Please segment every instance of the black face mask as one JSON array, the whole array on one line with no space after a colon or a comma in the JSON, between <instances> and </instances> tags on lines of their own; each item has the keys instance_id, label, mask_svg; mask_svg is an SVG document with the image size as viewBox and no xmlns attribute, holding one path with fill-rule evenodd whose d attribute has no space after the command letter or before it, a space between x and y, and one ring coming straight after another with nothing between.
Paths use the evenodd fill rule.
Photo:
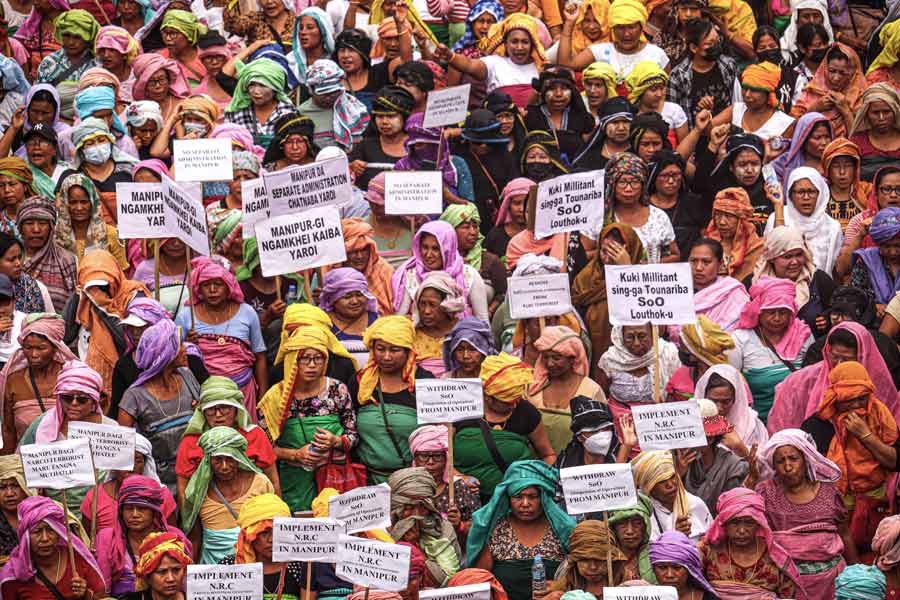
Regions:
<instances>
[{"instance_id":1,"label":"black face mask","mask_svg":"<svg viewBox=\"0 0 900 600\"><path fill-rule=\"evenodd\" d=\"M425 159L421 159L421 170L437 170L437 162L434 160Z\"/></svg>"},{"instance_id":2,"label":"black face mask","mask_svg":"<svg viewBox=\"0 0 900 600\"><path fill-rule=\"evenodd\" d=\"M706 60L715 61L722 55L723 49L721 44L717 44L708 48L703 51L703 55Z\"/></svg>"},{"instance_id":3,"label":"black face mask","mask_svg":"<svg viewBox=\"0 0 900 600\"><path fill-rule=\"evenodd\" d=\"M809 56L809 60L817 64L821 63L825 56L829 48L819 48L811 50Z\"/></svg>"},{"instance_id":4,"label":"black face mask","mask_svg":"<svg viewBox=\"0 0 900 600\"><path fill-rule=\"evenodd\" d=\"M759 62L769 62L778 66L781 64L782 54L779 49L770 49L768 50L761 51L757 53Z\"/></svg>"},{"instance_id":5,"label":"black face mask","mask_svg":"<svg viewBox=\"0 0 900 600\"><path fill-rule=\"evenodd\" d=\"M538 182L543 181L551 176L553 167L552 163L526 163L524 176L533 181Z\"/></svg>"}]
</instances>

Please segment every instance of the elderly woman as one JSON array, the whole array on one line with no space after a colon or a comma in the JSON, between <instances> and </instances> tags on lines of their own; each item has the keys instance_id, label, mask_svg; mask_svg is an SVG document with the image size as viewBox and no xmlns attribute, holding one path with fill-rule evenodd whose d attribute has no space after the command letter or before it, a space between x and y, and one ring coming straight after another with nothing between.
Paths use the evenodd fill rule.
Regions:
<instances>
[{"instance_id":1,"label":"elderly woman","mask_svg":"<svg viewBox=\"0 0 900 600\"><path fill-rule=\"evenodd\" d=\"M708 227L704 232L705 236L721 243L724 251L724 260L721 264L720 272L740 281L752 273L758 257L763 249L763 241L759 236L754 225L750 220L753 215L753 211L748 194L743 188L734 187L724 189L717 193L713 205L713 215Z\"/></svg>"},{"instance_id":2,"label":"elderly woman","mask_svg":"<svg viewBox=\"0 0 900 600\"><path fill-rule=\"evenodd\" d=\"M900 587L900 579L898 579L898 557L900 529L900 515L893 515L885 518L879 523L871 544L872 549L876 557L874 565L883 572L886 579L887 593L884 597L894 597Z\"/></svg>"},{"instance_id":3,"label":"elderly woman","mask_svg":"<svg viewBox=\"0 0 900 600\"><path fill-rule=\"evenodd\" d=\"M655 582L655 577L649 559L649 546L651 530L651 520L653 516L653 507L649 498L642 493L638 492L635 507L609 511L608 522L611 531L615 536L618 546L624 557L620 575L622 581L641 579L650 582Z\"/></svg>"},{"instance_id":4,"label":"elderly woman","mask_svg":"<svg viewBox=\"0 0 900 600\"><path fill-rule=\"evenodd\" d=\"M879 312L883 312L884 308L897 293L896 273L900 265L900 218L900 208L888 207L877 212L869 227L869 234L876 246L858 249L854 253L854 263L850 275L850 285L866 291L874 297Z\"/></svg>"},{"instance_id":5,"label":"elderly woman","mask_svg":"<svg viewBox=\"0 0 900 600\"><path fill-rule=\"evenodd\" d=\"M161 56L174 60L181 72L192 88L197 87L206 75L205 67L199 59L196 44L200 35L205 35L208 30L206 25L202 24L194 14L188 11L175 9L170 9L165 12L160 27L162 38L167 47L159 52Z\"/></svg>"},{"instance_id":6,"label":"elderly woman","mask_svg":"<svg viewBox=\"0 0 900 600\"><path fill-rule=\"evenodd\" d=\"M174 532L153 532L146 536L135 559L134 573L141 583L136 582L136 586L148 591L135 593L138 594L150 594L151 598L159 598L163 600L178 600L182 592L186 575L186 566L193 563L190 551ZM125 2L120 0L120 6Z\"/></svg>"},{"instance_id":7,"label":"elderly woman","mask_svg":"<svg viewBox=\"0 0 900 600\"><path fill-rule=\"evenodd\" d=\"M501 203L497 213L493 228L487 233L483 242L484 249L502 259L505 257L507 248L511 239L526 228L526 213L525 206L528 194L534 183L530 179L519 177L512 180L504 187L500 197Z\"/></svg>"},{"instance_id":8,"label":"elderly woman","mask_svg":"<svg viewBox=\"0 0 900 600\"><path fill-rule=\"evenodd\" d=\"M409 221L405 216L395 215L387 215L385 211L385 173L379 173L371 179L365 197L370 206L371 212L367 222L372 228L372 237L375 242L378 253L390 267L396 269L407 261L412 254L413 232ZM388 281L388 287L392 288L390 282L393 278L394 271ZM394 312L392 300L390 313ZM393 298L393 288L391 294Z\"/></svg>"},{"instance_id":9,"label":"elderly woman","mask_svg":"<svg viewBox=\"0 0 900 600\"><path fill-rule=\"evenodd\" d=\"M132 64L132 73L135 79L132 91L134 99L138 101L146 100L156 102L162 115L164 121L177 112L179 100L188 97L190 93L190 87L176 62L154 53L139 55Z\"/></svg>"},{"instance_id":10,"label":"elderly woman","mask_svg":"<svg viewBox=\"0 0 900 600\"><path fill-rule=\"evenodd\" d=\"M849 132L850 141L858 145L862 161L862 171L867 180L880 166L892 164L900 154L900 98L896 89L885 83L877 83L872 85L862 93L861 103Z\"/></svg>"},{"instance_id":11,"label":"elderly woman","mask_svg":"<svg viewBox=\"0 0 900 600\"><path fill-rule=\"evenodd\" d=\"M0 574L0 594L5 598L47 597L48 583L64 598L103 597L106 593L106 586L96 561L91 553L82 541L67 530L64 509L49 498L42 496L34 496L24 500L18 507L19 522L17 532L21 542L10 555ZM66 547L74 551L74 560L71 554L67 557ZM74 573L70 565L74 561Z\"/></svg>"},{"instance_id":12,"label":"elderly woman","mask_svg":"<svg viewBox=\"0 0 900 600\"><path fill-rule=\"evenodd\" d=\"M844 137L838 137L828 144L823 153L822 164L824 175L829 185L830 195L828 214L840 224L842 231L845 231L851 219L866 208L868 196L871 192L871 183L861 181L861 155L858 146ZM836 270L840 270L840 257L836 264Z\"/></svg>"},{"instance_id":13,"label":"elderly woman","mask_svg":"<svg viewBox=\"0 0 900 600\"><path fill-rule=\"evenodd\" d=\"M864 75L858 55L854 50L840 42L836 42L828 48L812 79L794 103L791 112L792 116L798 117L808 112L821 112L830 120L834 137L844 136L849 132L853 123L855 113L861 103L861 96L865 87Z\"/></svg>"},{"instance_id":14,"label":"elderly woman","mask_svg":"<svg viewBox=\"0 0 900 600\"><path fill-rule=\"evenodd\" d=\"M466 306L461 289L449 275L442 271L431 271L424 277L415 293L413 314L412 318L416 333L412 349L418 366L429 371L436 377L441 377L444 373L442 347L445 336L452 330Z\"/></svg>"},{"instance_id":15,"label":"elderly woman","mask_svg":"<svg viewBox=\"0 0 900 600\"><path fill-rule=\"evenodd\" d=\"M575 521L554 502L554 495L559 484L558 471L538 460L520 460L511 464L502 481L494 489L489 503L473 515L473 524L467 542L467 554L469 565L491 571L512 598L526 598L529 591L531 566L536 555L541 555L548 579L553 579L556 571L568 551L570 537L575 526Z\"/></svg>"},{"instance_id":16,"label":"elderly woman","mask_svg":"<svg viewBox=\"0 0 900 600\"><path fill-rule=\"evenodd\" d=\"M456 379L467 378L476 379L480 377L481 365L486 357L497 354L494 344L493 336L489 325L485 322L473 317L468 317L458 321L443 342L443 356L445 372L443 377Z\"/></svg>"},{"instance_id":17,"label":"elderly woman","mask_svg":"<svg viewBox=\"0 0 900 600\"><path fill-rule=\"evenodd\" d=\"M84 71L97 65L96 60L93 56L92 47L100 26L90 13L81 9L67 10L54 20L54 37L62 43L62 47L42 59L37 69L36 83L49 83L56 86L66 81L68 86L73 82L77 82ZM67 112L64 107L61 112Z\"/></svg>"},{"instance_id":18,"label":"elderly woman","mask_svg":"<svg viewBox=\"0 0 900 600\"><path fill-rule=\"evenodd\" d=\"M360 218L342 219L342 228L347 258L340 266L353 268L364 276L368 292L374 296L377 302L377 311L379 315L386 315L393 314L393 292L390 281L394 271L392 266L380 254L374 236L374 230L367 222Z\"/></svg>"},{"instance_id":19,"label":"elderly woman","mask_svg":"<svg viewBox=\"0 0 900 600\"><path fill-rule=\"evenodd\" d=\"M677 531L689 536L694 541L699 540L709 527L712 517L708 508L702 499L686 491L681 479L675 469L675 464L670 451L643 451L631 461L636 486L649 498L653 509L653 519L650 537L653 541L665 532Z\"/></svg>"},{"instance_id":20,"label":"elderly woman","mask_svg":"<svg viewBox=\"0 0 900 600\"><path fill-rule=\"evenodd\" d=\"M762 277L750 289L750 302L743 308L737 330L733 334L736 349L729 356L729 363L741 371L747 381L754 399L754 408L765 423L774 399L775 386L801 365L806 349L813 343L813 337L807 324L797 318L796 285L790 280Z\"/></svg>"},{"instance_id":21,"label":"elderly woman","mask_svg":"<svg viewBox=\"0 0 900 600\"><path fill-rule=\"evenodd\" d=\"M360 363L364 364L368 358L368 350L362 340L365 331L378 317L376 298L369 292L366 278L362 273L351 267L341 267L330 271L326 274L319 298L319 307L328 313L332 323L332 331L335 335Z\"/></svg>"},{"instance_id":22,"label":"elderly woman","mask_svg":"<svg viewBox=\"0 0 900 600\"><path fill-rule=\"evenodd\" d=\"M314 159L319 150L314 143L314 124L310 118L295 112L287 112L282 114L273 123L273 136L267 147L263 160L267 170L278 171L294 166L310 164Z\"/></svg>"},{"instance_id":23,"label":"elderly woman","mask_svg":"<svg viewBox=\"0 0 900 600\"><path fill-rule=\"evenodd\" d=\"M875 245L870 236L868 230L875 215L882 209L889 207L900 207L900 167L889 165L879 169L875 175L873 181L872 189L866 200L866 209L850 219L845 231L843 246L835 266L835 275L839 277L846 277L851 270L854 260L854 253L857 249L871 247Z\"/></svg>"},{"instance_id":24,"label":"elderly woman","mask_svg":"<svg viewBox=\"0 0 900 600\"><path fill-rule=\"evenodd\" d=\"M10 555L19 543L17 532L19 520L17 509L20 503L30 496L35 496L37 491L27 487L21 458L16 453L0 457L0 561L5 563Z\"/></svg>"},{"instance_id":25,"label":"elderly woman","mask_svg":"<svg viewBox=\"0 0 900 600\"><path fill-rule=\"evenodd\" d=\"M3 207L0 211L0 231L13 235L18 236L19 232L16 228L16 215L19 207L26 198L35 195L36 191L33 185L33 176L32 171L26 161L16 156L0 159L0 183L2 187L0 193L0 203Z\"/></svg>"},{"instance_id":26,"label":"elderly woman","mask_svg":"<svg viewBox=\"0 0 900 600\"><path fill-rule=\"evenodd\" d=\"M267 147L275 134L275 122L284 114L297 112L285 91L286 83L286 73L280 65L267 58L259 58L246 65L237 63L237 84L231 102L225 112L225 122L243 125L253 133L254 143Z\"/></svg>"},{"instance_id":27,"label":"elderly woman","mask_svg":"<svg viewBox=\"0 0 900 600\"><path fill-rule=\"evenodd\" d=\"M733 427L734 436L725 440L725 445L729 447L736 445L729 442L736 437L739 442L737 450L741 450L742 456L746 456L747 449L755 445L760 446L768 440L768 434L765 427L751 407L752 399L748 385L738 370L728 364L717 364L709 367L697 381L694 396L699 399L706 399L714 403L718 413Z\"/></svg>"},{"instance_id":28,"label":"elderly woman","mask_svg":"<svg viewBox=\"0 0 900 600\"><path fill-rule=\"evenodd\" d=\"M34 419L55 405L54 390L58 375L64 363L76 357L62 341L65 327L64 321L54 314L38 313L28 317L17 339L19 347L11 356L0 375L0 385L3 391L2 399L3 421L3 454L9 454L13 452L25 431Z\"/></svg>"},{"instance_id":29,"label":"elderly woman","mask_svg":"<svg viewBox=\"0 0 900 600\"><path fill-rule=\"evenodd\" d=\"M110 251L124 269L128 264L124 246L119 240L116 228L105 223L100 214L100 198L96 188L90 178L79 173L75 173L66 177L60 181L58 195L58 205L59 219L55 229L54 237L59 246L80 260L88 250L101 249Z\"/></svg>"},{"instance_id":30,"label":"elderly woman","mask_svg":"<svg viewBox=\"0 0 900 600\"><path fill-rule=\"evenodd\" d=\"M578 524L574 529L569 539L569 549L567 558L556 574L556 580L552 588L556 593L551 592L548 598L561 597L562 593L575 590L581 590L602 599L604 587L621 584L622 568L627 556L620 549L615 537L607 524L598 520L587 520ZM612 565L612 573L607 572Z\"/></svg>"},{"instance_id":31,"label":"elderly woman","mask_svg":"<svg viewBox=\"0 0 900 600\"><path fill-rule=\"evenodd\" d=\"M308 510L315 495L313 470L342 456L345 461L348 452L357 444L360 437L350 395L345 384L325 375L329 354L329 341L326 333L317 327L301 326L293 331L278 352L284 356L284 380L270 388L259 404L260 426L274 442L282 494L293 511Z\"/></svg>"},{"instance_id":32,"label":"elderly woman","mask_svg":"<svg viewBox=\"0 0 900 600\"><path fill-rule=\"evenodd\" d=\"M679 599L716 600L719 596L715 589L707 580L701 568L701 557L693 541L680 531L670 531L663 534L649 545L649 557L656 579L660 585L673 587L677 590Z\"/></svg>"},{"instance_id":33,"label":"elderly woman","mask_svg":"<svg viewBox=\"0 0 900 600\"><path fill-rule=\"evenodd\" d=\"M60 246L55 239L55 232L58 216L57 210L51 201L35 196L25 201L18 210L16 218L17 228L23 241L25 252L23 268L30 276L44 284L50 293L54 306L65 307L75 290L76 284L76 259L74 255Z\"/></svg>"}]
</instances>

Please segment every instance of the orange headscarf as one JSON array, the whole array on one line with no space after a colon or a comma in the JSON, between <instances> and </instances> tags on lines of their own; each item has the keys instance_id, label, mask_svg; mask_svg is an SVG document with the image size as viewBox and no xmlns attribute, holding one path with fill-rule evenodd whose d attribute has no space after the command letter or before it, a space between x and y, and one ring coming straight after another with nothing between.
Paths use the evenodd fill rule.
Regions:
<instances>
[{"instance_id":1,"label":"orange headscarf","mask_svg":"<svg viewBox=\"0 0 900 600\"><path fill-rule=\"evenodd\" d=\"M822 168L825 178L828 179L830 166L834 159L841 156L852 158L855 162L855 173L850 196L860 212L865 211L867 199L872 188L872 184L860 180L861 168L861 155L857 145L844 137L838 137L830 142L823 151L822 158ZM848 215L848 221L854 215ZM846 227L846 223L842 223L842 227ZM836 215L831 216L836 219Z\"/></svg>"},{"instance_id":2,"label":"orange headscarf","mask_svg":"<svg viewBox=\"0 0 900 600\"><path fill-rule=\"evenodd\" d=\"M369 291L376 297L378 308L378 314L381 316L394 314L393 299L393 292L390 282L395 270L378 253L377 245L374 238L374 230L371 225L361 218L354 217L342 220L345 248L347 253L367 247L370 249L369 261L364 271ZM326 272L340 265L332 265L325 268Z\"/></svg>"},{"instance_id":3,"label":"orange headscarf","mask_svg":"<svg viewBox=\"0 0 900 600\"><path fill-rule=\"evenodd\" d=\"M848 46L836 41L829 49L816 71L813 78L807 85L803 92L793 106L791 115L797 117L809 112L811 107L830 90L828 86L826 77L828 66L828 62L833 53L838 50L849 58L849 65L853 72L849 81L842 90L836 90L843 94L847 102L851 114L855 114L861 103L861 97L865 89L865 79L860 60L855 51ZM846 135L852 123L845 123L840 111L834 107L828 110L819 110L830 120L835 137Z\"/></svg>"},{"instance_id":4,"label":"orange headscarf","mask_svg":"<svg viewBox=\"0 0 900 600\"><path fill-rule=\"evenodd\" d=\"M778 107L778 102L775 92L779 84L781 76L781 69L777 66L769 62L749 65L744 71L741 77L741 85L755 91L768 92L768 105L774 108Z\"/></svg>"},{"instance_id":5,"label":"orange headscarf","mask_svg":"<svg viewBox=\"0 0 900 600\"><path fill-rule=\"evenodd\" d=\"M762 252L764 241L757 233L754 225L750 220L753 214L753 210L748 194L743 188L734 187L721 190L716 196L713 205L713 212L720 211L735 216L739 219L731 250L730 261L726 261L728 275L740 281L753 272L757 257ZM703 235L721 242L722 237L718 230L714 215Z\"/></svg>"}]
</instances>

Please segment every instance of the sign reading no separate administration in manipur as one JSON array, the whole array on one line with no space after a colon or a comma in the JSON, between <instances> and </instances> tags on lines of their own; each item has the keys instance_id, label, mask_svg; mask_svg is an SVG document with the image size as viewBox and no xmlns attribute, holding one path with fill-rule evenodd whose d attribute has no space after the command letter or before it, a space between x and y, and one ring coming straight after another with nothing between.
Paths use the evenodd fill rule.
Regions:
<instances>
[{"instance_id":1,"label":"sign reading no separate administration in manipur","mask_svg":"<svg viewBox=\"0 0 900 600\"><path fill-rule=\"evenodd\" d=\"M464 121L467 116L471 84L462 85L429 92L426 101L426 108L422 126L427 128L458 124Z\"/></svg>"},{"instance_id":2,"label":"sign reading no separate administration in manipur","mask_svg":"<svg viewBox=\"0 0 900 600\"><path fill-rule=\"evenodd\" d=\"M408 215L439 214L443 212L443 181L441 172L435 171L387 171L385 175L385 213L389 215Z\"/></svg>"},{"instance_id":3,"label":"sign reading no separate administration in manipur","mask_svg":"<svg viewBox=\"0 0 900 600\"><path fill-rule=\"evenodd\" d=\"M334 519L326 518L293 518L275 517L273 524L272 556L274 562L308 561L313 562L337 562L337 546L340 535L345 533L345 528L343 523Z\"/></svg>"},{"instance_id":4,"label":"sign reading no separate administration in manipur","mask_svg":"<svg viewBox=\"0 0 900 600\"><path fill-rule=\"evenodd\" d=\"M633 507L637 502L636 490L630 464L603 464L582 466L560 469L560 478L568 513L572 515Z\"/></svg>"},{"instance_id":5,"label":"sign reading no separate administration in manipur","mask_svg":"<svg viewBox=\"0 0 900 600\"><path fill-rule=\"evenodd\" d=\"M232 140L228 138L211 139L174 140L173 147L173 169L175 180L180 182L231 181L233 177Z\"/></svg>"},{"instance_id":6,"label":"sign reading no separate administration in manipur","mask_svg":"<svg viewBox=\"0 0 900 600\"><path fill-rule=\"evenodd\" d=\"M482 384L480 379L416 379L415 385L417 416L418 423L450 423L468 419L479 418L483 416L483 401Z\"/></svg>"},{"instance_id":7,"label":"sign reading no separate administration in manipur","mask_svg":"<svg viewBox=\"0 0 900 600\"><path fill-rule=\"evenodd\" d=\"M522 319L564 315L572 311L568 273L563 273L546 275L519 277L509 277L507 296L509 300L510 315L514 320Z\"/></svg>"},{"instance_id":8,"label":"sign reading no separate administration in manipur","mask_svg":"<svg viewBox=\"0 0 900 600\"><path fill-rule=\"evenodd\" d=\"M336 566L336 575L340 578L355 584L387 591L402 591L407 587L411 552L411 547L343 535L341 535L338 547L338 560Z\"/></svg>"},{"instance_id":9,"label":"sign reading no separate administration in manipur","mask_svg":"<svg viewBox=\"0 0 900 600\"><path fill-rule=\"evenodd\" d=\"M536 197L535 218L535 237L542 240L555 234L576 231L593 231L601 229L597 226L602 222L604 211L604 187L605 173L601 170L568 174L539 183Z\"/></svg>"},{"instance_id":10,"label":"sign reading no separate administration in manipur","mask_svg":"<svg viewBox=\"0 0 900 600\"><path fill-rule=\"evenodd\" d=\"M89 441L85 439L75 439L43 444L33 444L21 446L19 450L23 465L27 486L31 488L46 488L60 490L76 487L96 485Z\"/></svg>"},{"instance_id":11,"label":"sign reading no separate administration in manipur","mask_svg":"<svg viewBox=\"0 0 900 600\"><path fill-rule=\"evenodd\" d=\"M349 175L347 156L341 156L336 158L263 175L271 214L276 216L292 214L304 210L323 206L344 204L353 197Z\"/></svg>"},{"instance_id":12,"label":"sign reading no separate administration in manipur","mask_svg":"<svg viewBox=\"0 0 900 600\"><path fill-rule=\"evenodd\" d=\"M229 565L196 565L192 564L187 566L186 586L187 600L255 600L263 598L263 568L261 562L247 564Z\"/></svg>"},{"instance_id":13,"label":"sign reading no separate administration in manipur","mask_svg":"<svg viewBox=\"0 0 900 600\"><path fill-rule=\"evenodd\" d=\"M669 264L635 265L606 265L605 270L610 322L614 325L641 325L649 322L658 325L678 325L696 323L696 317L693 298L693 283L689 263L673 263Z\"/></svg>"},{"instance_id":14,"label":"sign reading no separate administration in manipur","mask_svg":"<svg viewBox=\"0 0 900 600\"><path fill-rule=\"evenodd\" d=\"M697 400L640 405L632 405L632 415L641 450L664 450L701 447L707 444L703 423Z\"/></svg>"},{"instance_id":15,"label":"sign reading no separate administration in manipur","mask_svg":"<svg viewBox=\"0 0 900 600\"><path fill-rule=\"evenodd\" d=\"M89 439L95 468L99 470L118 470L129 471L133 469L135 448L135 429L116 425L76 421L69 423L68 434L69 439Z\"/></svg>"},{"instance_id":16,"label":"sign reading no separate administration in manipur","mask_svg":"<svg viewBox=\"0 0 900 600\"><path fill-rule=\"evenodd\" d=\"M331 205L275 217L256 223L255 228L263 276L269 277L346 261L346 254L339 210Z\"/></svg>"}]
</instances>

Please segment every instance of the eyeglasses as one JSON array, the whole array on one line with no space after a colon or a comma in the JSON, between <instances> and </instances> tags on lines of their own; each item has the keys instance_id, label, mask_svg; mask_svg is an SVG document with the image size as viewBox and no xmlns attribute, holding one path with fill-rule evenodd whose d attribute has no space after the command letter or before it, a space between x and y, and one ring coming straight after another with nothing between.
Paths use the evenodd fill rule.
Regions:
<instances>
[{"instance_id":1,"label":"eyeglasses","mask_svg":"<svg viewBox=\"0 0 900 600\"><path fill-rule=\"evenodd\" d=\"M637 189L641 187L643 183L639 180L627 180L621 179L616 182L616 186L622 189Z\"/></svg>"},{"instance_id":2,"label":"eyeglasses","mask_svg":"<svg viewBox=\"0 0 900 600\"><path fill-rule=\"evenodd\" d=\"M325 357L320 355L310 356L312 355L305 355L298 358L298 362L305 365L310 366L318 366L324 364L325 360Z\"/></svg>"},{"instance_id":3,"label":"eyeglasses","mask_svg":"<svg viewBox=\"0 0 900 600\"><path fill-rule=\"evenodd\" d=\"M160 77L154 78L147 81L147 87L161 87L167 85L169 82L168 76L164 76Z\"/></svg>"},{"instance_id":4,"label":"eyeglasses","mask_svg":"<svg viewBox=\"0 0 900 600\"><path fill-rule=\"evenodd\" d=\"M432 462L437 463L445 460L446 456L444 453L440 452L430 453L421 452L419 453L415 453L415 459L420 462L425 463Z\"/></svg>"},{"instance_id":5,"label":"eyeglasses","mask_svg":"<svg viewBox=\"0 0 900 600\"><path fill-rule=\"evenodd\" d=\"M56 396L60 402L67 404L71 404L75 403L80 404L86 404L90 403L94 400L87 396L78 395L74 394L60 394Z\"/></svg>"},{"instance_id":6,"label":"eyeglasses","mask_svg":"<svg viewBox=\"0 0 900 600\"><path fill-rule=\"evenodd\" d=\"M818 196L818 190L814 189L798 189L796 190L792 190L791 193L792 196L800 197L813 198Z\"/></svg>"},{"instance_id":7,"label":"eyeglasses","mask_svg":"<svg viewBox=\"0 0 900 600\"><path fill-rule=\"evenodd\" d=\"M216 414L220 414L225 415L236 408L231 406L225 405L218 405L203 409L204 414L207 415L212 416Z\"/></svg>"},{"instance_id":8,"label":"eyeglasses","mask_svg":"<svg viewBox=\"0 0 900 600\"><path fill-rule=\"evenodd\" d=\"M682 176L682 172L673 172L671 173L662 173L658 175L658 179L662 179L672 181L679 180Z\"/></svg>"},{"instance_id":9,"label":"eyeglasses","mask_svg":"<svg viewBox=\"0 0 900 600\"><path fill-rule=\"evenodd\" d=\"M895 195L900 196L900 186L880 186L879 189L879 193L890 196Z\"/></svg>"},{"instance_id":10,"label":"eyeglasses","mask_svg":"<svg viewBox=\"0 0 900 600\"><path fill-rule=\"evenodd\" d=\"M38 137L30 137L25 143L26 147L38 147L42 146L47 147L52 145L51 141L44 138Z\"/></svg>"}]
</instances>

